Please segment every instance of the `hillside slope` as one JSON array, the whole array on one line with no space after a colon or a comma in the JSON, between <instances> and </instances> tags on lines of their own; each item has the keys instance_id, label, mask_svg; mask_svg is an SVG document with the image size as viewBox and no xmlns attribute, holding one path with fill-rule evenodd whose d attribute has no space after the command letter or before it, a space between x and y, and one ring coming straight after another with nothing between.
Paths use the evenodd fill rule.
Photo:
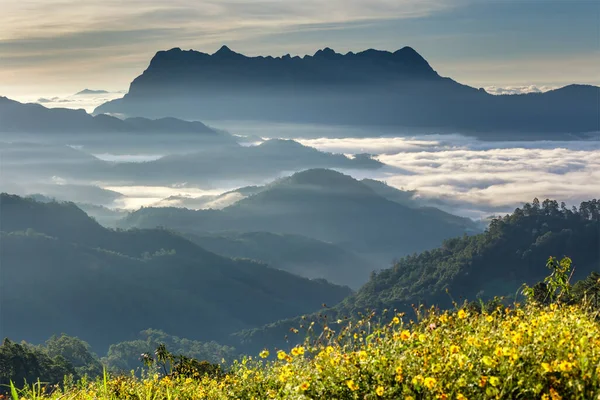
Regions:
<instances>
[{"instance_id":1,"label":"hillside slope","mask_svg":"<svg viewBox=\"0 0 600 400\"><path fill-rule=\"evenodd\" d=\"M334 320L369 310L379 311L396 309L413 315L412 307L419 304L434 305L444 308L452 307L452 301L487 299L497 296L515 296L524 282L531 285L544 279L548 271L543 268L549 256L570 256L574 264L574 281L585 278L592 272L600 272L600 201L594 200L582 203L579 208L568 209L554 201L547 200L540 204L537 200L530 204L526 204L510 215L493 220L489 228L482 234L449 239L439 248L400 259L395 266L375 274L361 289L338 305L310 316L308 320L321 321L320 315L325 315ZM236 338L245 349L256 350L268 343L284 344L283 338L291 328L308 323L299 318L271 323L263 328L237 333Z\"/></svg>"},{"instance_id":2,"label":"hillside slope","mask_svg":"<svg viewBox=\"0 0 600 400\"><path fill-rule=\"evenodd\" d=\"M2 194L0 212L2 236L0 240L1 283L0 298L3 308L0 318L3 335L23 339L36 344L59 331L85 338L97 349L134 337L143 329L158 327L178 336L201 340L220 340L232 332L318 309L322 303L335 304L351 293L349 289L320 281L313 281L254 262L232 260L207 251L179 236L164 230L113 231L103 228L73 204L45 203Z\"/></svg>"}]
</instances>

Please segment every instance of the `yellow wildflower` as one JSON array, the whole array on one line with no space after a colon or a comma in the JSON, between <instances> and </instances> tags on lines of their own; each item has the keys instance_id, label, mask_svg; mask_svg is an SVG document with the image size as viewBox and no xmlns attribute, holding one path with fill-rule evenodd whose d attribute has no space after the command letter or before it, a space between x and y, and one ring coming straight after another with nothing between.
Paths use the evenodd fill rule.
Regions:
<instances>
[{"instance_id":1,"label":"yellow wildflower","mask_svg":"<svg viewBox=\"0 0 600 400\"><path fill-rule=\"evenodd\" d=\"M412 384L416 386L417 385L421 384L422 380L423 382L423 377L420 375L416 375L412 380Z\"/></svg>"},{"instance_id":2,"label":"yellow wildflower","mask_svg":"<svg viewBox=\"0 0 600 400\"><path fill-rule=\"evenodd\" d=\"M493 376L489 378L489 380L490 384L495 387L499 385L500 383L500 379L497 377Z\"/></svg>"},{"instance_id":3,"label":"yellow wildflower","mask_svg":"<svg viewBox=\"0 0 600 400\"><path fill-rule=\"evenodd\" d=\"M484 356L482 359L483 364L489 367L493 365L494 363L493 359L492 359L488 356Z\"/></svg>"},{"instance_id":4,"label":"yellow wildflower","mask_svg":"<svg viewBox=\"0 0 600 400\"><path fill-rule=\"evenodd\" d=\"M462 310L459 310L457 314L458 318L463 319L467 318L467 314L464 309L460 309Z\"/></svg>"},{"instance_id":5,"label":"yellow wildflower","mask_svg":"<svg viewBox=\"0 0 600 400\"><path fill-rule=\"evenodd\" d=\"M559 394L554 388L550 388L550 396L552 400L562 400L562 398Z\"/></svg>"},{"instance_id":6,"label":"yellow wildflower","mask_svg":"<svg viewBox=\"0 0 600 400\"><path fill-rule=\"evenodd\" d=\"M261 358L265 358L269 357L270 354L268 350L264 349L266 350L261 351L259 354L259 355Z\"/></svg>"},{"instance_id":7,"label":"yellow wildflower","mask_svg":"<svg viewBox=\"0 0 600 400\"><path fill-rule=\"evenodd\" d=\"M456 396L456 400L468 400L468 398L464 395L462 393L458 393Z\"/></svg>"},{"instance_id":8,"label":"yellow wildflower","mask_svg":"<svg viewBox=\"0 0 600 400\"><path fill-rule=\"evenodd\" d=\"M297 356L304 355L305 351L304 347L300 346L296 346L298 347L293 348L291 352L291 353L293 356Z\"/></svg>"},{"instance_id":9,"label":"yellow wildflower","mask_svg":"<svg viewBox=\"0 0 600 400\"><path fill-rule=\"evenodd\" d=\"M481 387L485 387L487 383L488 379L488 377L486 376L481 376L480 379L479 386Z\"/></svg>"},{"instance_id":10,"label":"yellow wildflower","mask_svg":"<svg viewBox=\"0 0 600 400\"><path fill-rule=\"evenodd\" d=\"M279 360L282 360L286 359L287 355L285 352L285 351L280 350L279 352L278 350L277 356Z\"/></svg>"},{"instance_id":11,"label":"yellow wildflower","mask_svg":"<svg viewBox=\"0 0 600 400\"><path fill-rule=\"evenodd\" d=\"M310 383L309 382L306 382L302 383L299 387L299 388L301 391L305 391L309 389L310 385Z\"/></svg>"},{"instance_id":12,"label":"yellow wildflower","mask_svg":"<svg viewBox=\"0 0 600 400\"><path fill-rule=\"evenodd\" d=\"M365 361L368 357L368 353L366 351L362 350L358 353L359 358L361 361Z\"/></svg>"},{"instance_id":13,"label":"yellow wildflower","mask_svg":"<svg viewBox=\"0 0 600 400\"><path fill-rule=\"evenodd\" d=\"M400 323L400 321L398 317L394 317L392 320L392 323L396 325Z\"/></svg>"},{"instance_id":14,"label":"yellow wildflower","mask_svg":"<svg viewBox=\"0 0 600 400\"><path fill-rule=\"evenodd\" d=\"M435 386L437 382L435 378L431 377L426 377L423 382L425 387L426 387L430 390L432 390Z\"/></svg>"},{"instance_id":15,"label":"yellow wildflower","mask_svg":"<svg viewBox=\"0 0 600 400\"><path fill-rule=\"evenodd\" d=\"M376 391L377 396L381 396L380 397L384 395L384 388L381 386L379 386L377 387L375 393Z\"/></svg>"},{"instance_id":16,"label":"yellow wildflower","mask_svg":"<svg viewBox=\"0 0 600 400\"><path fill-rule=\"evenodd\" d=\"M351 391L356 391L360 388L359 387L353 380L348 380L346 383L348 387Z\"/></svg>"},{"instance_id":17,"label":"yellow wildflower","mask_svg":"<svg viewBox=\"0 0 600 400\"><path fill-rule=\"evenodd\" d=\"M550 364L548 363L543 362L541 365L544 371L544 373L548 373L552 372L552 368Z\"/></svg>"},{"instance_id":18,"label":"yellow wildflower","mask_svg":"<svg viewBox=\"0 0 600 400\"><path fill-rule=\"evenodd\" d=\"M450 353L455 354L459 352L460 350L460 348L459 347L455 345L451 345L449 349L450 351Z\"/></svg>"},{"instance_id":19,"label":"yellow wildflower","mask_svg":"<svg viewBox=\"0 0 600 400\"><path fill-rule=\"evenodd\" d=\"M567 372L571 371L573 367L573 363L566 361L562 361L559 365L559 369L563 372Z\"/></svg>"},{"instance_id":20,"label":"yellow wildflower","mask_svg":"<svg viewBox=\"0 0 600 400\"><path fill-rule=\"evenodd\" d=\"M407 330L405 330L400 333L400 338L405 341L409 339L410 339L410 332Z\"/></svg>"}]
</instances>

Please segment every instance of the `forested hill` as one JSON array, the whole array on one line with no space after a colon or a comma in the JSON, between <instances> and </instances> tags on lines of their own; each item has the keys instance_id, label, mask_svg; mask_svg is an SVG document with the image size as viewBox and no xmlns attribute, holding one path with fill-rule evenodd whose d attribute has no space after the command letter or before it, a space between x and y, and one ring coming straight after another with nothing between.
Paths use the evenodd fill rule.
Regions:
<instances>
[{"instance_id":1,"label":"forested hill","mask_svg":"<svg viewBox=\"0 0 600 400\"><path fill-rule=\"evenodd\" d=\"M465 236L447 240L437 249L402 258L391 268L373 274L368 282L355 294L349 297L337 306L320 312L331 318L337 319L367 310L396 309L411 312L412 305L422 304L439 306L443 308L452 306L452 301L487 299L497 296L514 296L523 283L533 284L542 280L549 273L544 267L549 256L568 256L572 258L575 270L573 280L583 279L592 272L600 272L600 201L594 200L582 203L578 208L569 209L555 201L547 200L541 204L536 200L531 204L526 204L509 215L493 220L486 232L472 236ZM291 328L307 322L297 319L282 321L262 328L243 332L236 335L246 348L255 349L266 343L280 341Z\"/></svg>"},{"instance_id":2,"label":"forested hill","mask_svg":"<svg viewBox=\"0 0 600 400\"><path fill-rule=\"evenodd\" d=\"M398 307L421 303L441 305L450 305L451 300L446 291L457 300L464 297L473 300L477 297L489 298L498 295L513 295L523 283L532 284L542 280L548 273L543 267L549 256L568 256L572 258L575 266L574 279L585 278L591 271L600 271L600 202L596 200L582 203L578 209L562 207L555 201L547 200L541 204L536 200L531 204L527 204L522 208L518 208L510 215L493 220L485 233L477 235L450 239L437 249L401 259L394 267L376 274L356 295L345 302L343 309L348 310L365 308Z\"/></svg>"},{"instance_id":3,"label":"forested hill","mask_svg":"<svg viewBox=\"0 0 600 400\"><path fill-rule=\"evenodd\" d=\"M103 228L71 203L41 203L28 199L2 194L0 198L0 258L1 304L0 325L1 335L37 344L54 334L61 332L86 339L98 352L103 351L111 344L134 338L141 330L156 327L178 336L202 340L221 340L236 331L318 310L322 303L335 304L350 294L350 289L319 280L310 280L254 262L227 258L210 252L176 234L161 229L147 230L115 231Z\"/></svg>"}]
</instances>

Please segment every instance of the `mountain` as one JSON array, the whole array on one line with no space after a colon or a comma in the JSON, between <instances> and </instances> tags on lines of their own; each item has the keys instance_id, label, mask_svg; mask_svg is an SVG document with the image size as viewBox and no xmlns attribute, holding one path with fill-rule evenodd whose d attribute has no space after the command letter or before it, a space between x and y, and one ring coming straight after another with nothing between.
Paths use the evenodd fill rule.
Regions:
<instances>
[{"instance_id":1,"label":"mountain","mask_svg":"<svg viewBox=\"0 0 600 400\"><path fill-rule=\"evenodd\" d=\"M231 146L222 151L215 151L211 149L195 152L166 156L157 160L144 163L121 163L115 166L111 173L115 176L140 181L163 182L167 184L182 181L197 183L219 180L230 180L238 182L247 180L258 181L266 179L272 179L282 174L310 168L369 169L378 169L384 165L370 156L350 158L342 154L325 153L292 140L270 139L257 146Z\"/></svg>"},{"instance_id":2,"label":"mountain","mask_svg":"<svg viewBox=\"0 0 600 400\"><path fill-rule=\"evenodd\" d=\"M360 181L379 195L387 199L409 207L419 209L448 222L461 226L468 227L471 232L481 231L480 224L468 218L457 216L434 207L430 206L427 201L415 197L417 191L410 191L400 190L380 181L371 179L364 179Z\"/></svg>"},{"instance_id":3,"label":"mountain","mask_svg":"<svg viewBox=\"0 0 600 400\"><path fill-rule=\"evenodd\" d=\"M81 109L77 110L61 108L47 108L39 104L29 103L25 104L0 96L0 133L28 133L32 134L39 133L45 134L92 133L139 133L144 134L153 133L186 134L194 134L223 143L230 143L235 142L232 136L217 131L197 121L192 122L184 121L173 118L148 119L144 118L130 118L124 120L107 115L92 116Z\"/></svg>"},{"instance_id":4,"label":"mountain","mask_svg":"<svg viewBox=\"0 0 600 400\"><path fill-rule=\"evenodd\" d=\"M109 93L108 91L104 90L97 90L85 89L75 94L75 96L88 95L92 95L105 94Z\"/></svg>"},{"instance_id":5,"label":"mountain","mask_svg":"<svg viewBox=\"0 0 600 400\"><path fill-rule=\"evenodd\" d=\"M323 279L336 284L349 286L356 289L367 280L370 272L377 267L352 252L329 243L324 242L298 235L286 234L278 234L267 232L249 232L245 233L191 234L184 235L189 240L212 252L228 257L253 259L265 263L274 268L281 269L297 275L312 279Z\"/></svg>"},{"instance_id":6,"label":"mountain","mask_svg":"<svg viewBox=\"0 0 600 400\"><path fill-rule=\"evenodd\" d=\"M402 311L414 315L412 309L413 305L437 306L442 308L453 308L452 302L488 300L496 296L506 296L514 298L523 283L532 285L543 280L548 274L545 264L550 256L572 258L574 267L572 282L584 279L593 272L600 273L600 201L596 200L581 203L580 207L571 209L550 200L541 203L536 200L531 204L526 204L509 215L494 219L486 232L476 235L459 237L447 240L439 248L402 258L391 268L378 272L359 290L334 307L309 316L307 320L296 318L270 324L262 328L241 332L236 336L248 351L262 348L262 344L283 345L283 338L291 327L322 320L323 314L334 320L369 310L376 310L381 313L385 309Z\"/></svg>"},{"instance_id":7,"label":"mountain","mask_svg":"<svg viewBox=\"0 0 600 400\"><path fill-rule=\"evenodd\" d=\"M484 90L470 87L441 76L412 48L406 47L394 52L371 50L354 53L340 54L326 47L311 56L297 57L250 57L234 52L225 46L212 55L191 50L183 51L178 48L156 53L146 70L131 83L128 93L123 98L104 103L94 113L122 113L127 115L152 117L173 116L188 119L259 120L354 125L396 126L468 133L490 138L572 138L573 133L598 132L599 102L599 88L595 86L573 85L547 92L518 95L491 95Z\"/></svg>"},{"instance_id":8,"label":"mountain","mask_svg":"<svg viewBox=\"0 0 600 400\"><path fill-rule=\"evenodd\" d=\"M259 326L271 321L317 310L322 303L335 304L351 293L350 289L330 284L322 280L310 280L254 262L226 258L205 250L180 236L165 230L113 231L100 226L72 203L42 203L2 193L0 212L2 235L0 239L0 272L2 312L0 316L2 335L37 343L58 332L86 338L93 347L105 351L109 344L134 339L141 330L156 326L178 336L201 340L220 340L236 330Z\"/></svg>"},{"instance_id":9,"label":"mountain","mask_svg":"<svg viewBox=\"0 0 600 400\"><path fill-rule=\"evenodd\" d=\"M260 231L278 233L296 234L335 244L349 250L365 255L379 263L388 263L395 257L438 246L444 239L470 232L470 227L450 222L427 210L413 209L387 199L375 193L372 189L351 177L335 171L323 169L311 169L274 182L261 191L221 210L204 210L196 211L173 208L142 208L122 220L121 228L135 227L146 228L162 226L189 233L224 232L229 231L252 232Z\"/></svg>"},{"instance_id":10,"label":"mountain","mask_svg":"<svg viewBox=\"0 0 600 400\"><path fill-rule=\"evenodd\" d=\"M350 158L344 155L322 152L294 141L273 139L256 146L242 146L235 142L222 145L209 145L202 139L194 145L179 138L173 140L167 135L158 135L156 140L133 136L129 144L137 151L144 146L154 147L156 151L163 151L173 143L186 153L172 154L152 161L111 163L102 160L84 151L62 144L25 143L21 142L3 143L0 147L4 177L1 187L12 183L16 186L29 186L31 190L56 197L48 188L38 182L58 178L67 181L98 181L108 183L139 185L145 184L170 186L178 182L185 182L190 186L201 184L218 188L236 186L241 182L261 183L287 173L309 168L378 169L384 165L370 156ZM179 198L167 199L166 204L190 203L193 208L200 204L238 199L244 194L226 193L218 197L193 200ZM105 135L92 135L99 145L121 146L123 141L110 142Z\"/></svg>"}]
</instances>

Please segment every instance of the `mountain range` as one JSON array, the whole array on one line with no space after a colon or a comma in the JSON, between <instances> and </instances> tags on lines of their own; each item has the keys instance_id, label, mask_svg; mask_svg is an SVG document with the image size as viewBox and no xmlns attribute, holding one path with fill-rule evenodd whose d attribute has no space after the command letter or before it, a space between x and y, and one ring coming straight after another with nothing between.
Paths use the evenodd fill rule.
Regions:
<instances>
[{"instance_id":1,"label":"mountain range","mask_svg":"<svg viewBox=\"0 0 600 400\"><path fill-rule=\"evenodd\" d=\"M354 125L400 126L441 131L459 131L490 138L541 138L574 138L573 134L599 131L599 87L586 85L572 85L547 92L518 95L491 95L484 90L467 86L438 74L423 57L408 46L394 52L371 50L355 53L340 54L328 48L317 51L313 56L247 57L224 46L212 55L191 50L185 52L179 48L157 52L146 70L131 83L128 93L121 99L112 100L98 107L94 113L121 113L126 115L151 117L172 116L189 119L282 121Z\"/></svg>"},{"instance_id":2,"label":"mountain range","mask_svg":"<svg viewBox=\"0 0 600 400\"><path fill-rule=\"evenodd\" d=\"M185 182L191 186L202 184L204 188L213 187L223 184L234 186L241 182L262 182L293 172L310 168L326 168L376 170L384 165L367 154L356 155L353 159L344 155L323 152L291 140L272 139L255 146L243 146L225 136L220 145L207 144L201 139L194 145L188 146L186 154L171 154L154 160L143 162L121 162L115 163L102 160L82 150L63 144L45 144L25 142L1 142L0 151L5 177L0 186L25 186L28 181L33 188L33 192L54 196L54 193L42 190L41 186L47 186L48 181L57 177L68 182L111 182L121 184L126 182L132 185L161 185L170 186L177 182ZM135 142L146 142L146 137L141 137L131 142L131 146L136 146ZM95 140L107 142L107 138L101 135L94 135ZM180 137L172 141L181 144Z\"/></svg>"},{"instance_id":3,"label":"mountain range","mask_svg":"<svg viewBox=\"0 0 600 400\"><path fill-rule=\"evenodd\" d=\"M250 260L235 260L212 253L176 234L161 229L147 230L116 231L103 228L72 203L42 203L1 193L0 282L0 301L2 305L0 324L3 336L17 337L37 344L59 331L84 338L96 349L106 349L111 344L136 338L139 332L157 324L175 335L203 340L216 340L240 329L256 327L272 321L318 310L322 303L335 304L351 293L350 288L333 285L323 280L309 280Z\"/></svg>"},{"instance_id":4,"label":"mountain range","mask_svg":"<svg viewBox=\"0 0 600 400\"><path fill-rule=\"evenodd\" d=\"M80 134L97 133L142 133L146 134L153 133L189 133L202 134L206 136L219 136L223 134L197 121L190 122L168 117L157 119L135 118L120 119L109 115L102 115L92 116L82 109L76 110L64 108L49 109L39 104L31 103L22 103L0 96L0 133L76 133Z\"/></svg>"},{"instance_id":5,"label":"mountain range","mask_svg":"<svg viewBox=\"0 0 600 400\"><path fill-rule=\"evenodd\" d=\"M300 235L331 243L377 261L377 265L385 265L397 257L437 246L446 238L479 231L473 221L448 214L436 209L412 208L378 194L367 185L339 172L323 169L311 169L275 181L256 193L220 210L192 210L169 207L161 208L145 207L130 214L119 223L121 228L152 228L160 226L186 233L265 232ZM368 271L351 279L365 281Z\"/></svg>"}]
</instances>

